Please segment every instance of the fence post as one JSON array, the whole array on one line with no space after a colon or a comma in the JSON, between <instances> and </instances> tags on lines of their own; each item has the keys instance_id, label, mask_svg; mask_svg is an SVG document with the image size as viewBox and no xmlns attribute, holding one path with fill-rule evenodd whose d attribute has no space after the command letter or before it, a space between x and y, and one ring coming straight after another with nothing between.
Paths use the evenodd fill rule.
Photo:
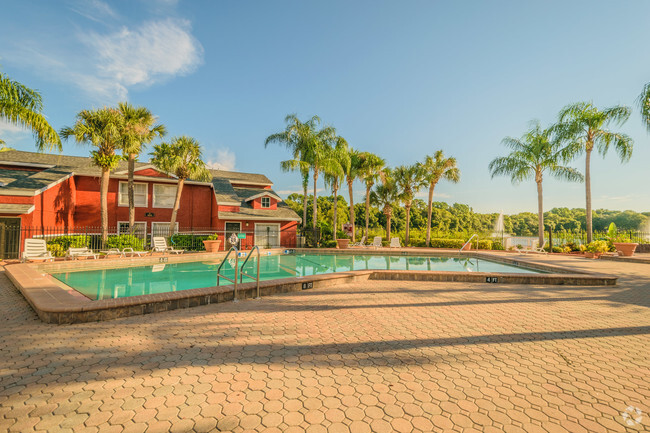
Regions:
<instances>
[{"instance_id":1,"label":"fence post","mask_svg":"<svg viewBox=\"0 0 650 433\"><path fill-rule=\"evenodd\" d=\"M0 223L0 259L6 259L5 243L6 239L6 224L4 223Z\"/></svg>"}]
</instances>

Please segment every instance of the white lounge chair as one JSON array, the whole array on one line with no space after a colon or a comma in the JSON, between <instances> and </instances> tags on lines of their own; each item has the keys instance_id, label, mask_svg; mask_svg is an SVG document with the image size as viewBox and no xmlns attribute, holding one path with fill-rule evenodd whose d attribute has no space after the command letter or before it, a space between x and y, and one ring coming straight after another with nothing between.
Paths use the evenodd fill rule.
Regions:
<instances>
[{"instance_id":1,"label":"white lounge chair","mask_svg":"<svg viewBox=\"0 0 650 433\"><path fill-rule=\"evenodd\" d=\"M99 251L107 258L110 256L113 256L124 257L124 253L118 248L111 248L108 250Z\"/></svg>"},{"instance_id":2,"label":"white lounge chair","mask_svg":"<svg viewBox=\"0 0 650 433\"><path fill-rule=\"evenodd\" d=\"M390 248L401 248L401 246L399 238L395 237L393 237L392 239L391 237Z\"/></svg>"},{"instance_id":3,"label":"white lounge chair","mask_svg":"<svg viewBox=\"0 0 650 433\"><path fill-rule=\"evenodd\" d=\"M46 240L42 239L37 239L31 238L29 239L25 239L24 245L24 249L22 255L22 261L34 260L38 260L53 261L54 259L50 251L47 250Z\"/></svg>"},{"instance_id":4,"label":"white lounge chair","mask_svg":"<svg viewBox=\"0 0 650 433\"><path fill-rule=\"evenodd\" d=\"M127 247L122 250L123 255L131 257L137 256L140 257L145 256L149 254L149 251L136 251L132 248L131 247Z\"/></svg>"},{"instance_id":5,"label":"white lounge chair","mask_svg":"<svg viewBox=\"0 0 650 433\"><path fill-rule=\"evenodd\" d=\"M547 242L545 240L541 247L536 247L537 244L538 246L538 242L536 242L530 252L544 254L548 254L548 252L544 249L546 245Z\"/></svg>"},{"instance_id":6,"label":"white lounge chair","mask_svg":"<svg viewBox=\"0 0 650 433\"><path fill-rule=\"evenodd\" d=\"M180 254L186 251L181 249L176 249L167 245L167 240L163 237L153 237L153 247L152 251L155 252L169 253Z\"/></svg>"},{"instance_id":7,"label":"white lounge chair","mask_svg":"<svg viewBox=\"0 0 650 433\"><path fill-rule=\"evenodd\" d=\"M382 246L382 239L384 239L380 236L376 236L375 238L374 236L373 242L371 246L375 248L381 248Z\"/></svg>"},{"instance_id":8,"label":"white lounge chair","mask_svg":"<svg viewBox=\"0 0 650 433\"><path fill-rule=\"evenodd\" d=\"M72 260L77 259L82 257L87 258L92 257L93 259L97 259L98 255L91 250L87 247L69 247L66 258Z\"/></svg>"},{"instance_id":9,"label":"white lounge chair","mask_svg":"<svg viewBox=\"0 0 650 433\"><path fill-rule=\"evenodd\" d=\"M356 243L352 243L348 246L353 246L364 247L366 246L367 236L363 236L360 241L360 242Z\"/></svg>"}]
</instances>

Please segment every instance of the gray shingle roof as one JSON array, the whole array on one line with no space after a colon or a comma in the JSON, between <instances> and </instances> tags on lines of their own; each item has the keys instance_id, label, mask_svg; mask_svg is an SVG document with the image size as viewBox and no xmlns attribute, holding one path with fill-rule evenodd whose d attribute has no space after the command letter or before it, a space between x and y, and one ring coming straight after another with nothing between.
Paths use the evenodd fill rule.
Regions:
<instances>
[{"instance_id":1,"label":"gray shingle roof","mask_svg":"<svg viewBox=\"0 0 650 433\"><path fill-rule=\"evenodd\" d=\"M222 170L214 170L210 170L213 177L227 179L234 183L251 183L271 186L273 183L266 176L262 174L239 172L228 171Z\"/></svg>"},{"instance_id":2,"label":"gray shingle roof","mask_svg":"<svg viewBox=\"0 0 650 433\"><path fill-rule=\"evenodd\" d=\"M240 211L238 212L228 212L220 211L218 215L219 219L246 220L271 220L300 221L301 219L294 211L287 206L283 206L279 202L277 210L263 209L253 209L247 206L241 206Z\"/></svg>"}]
</instances>

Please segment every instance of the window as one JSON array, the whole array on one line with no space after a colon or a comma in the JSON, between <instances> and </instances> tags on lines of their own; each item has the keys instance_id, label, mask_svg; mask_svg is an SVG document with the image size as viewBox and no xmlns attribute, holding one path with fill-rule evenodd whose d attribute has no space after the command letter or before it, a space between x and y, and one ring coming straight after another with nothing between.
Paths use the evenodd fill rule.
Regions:
<instances>
[{"instance_id":1,"label":"window","mask_svg":"<svg viewBox=\"0 0 650 433\"><path fill-rule=\"evenodd\" d=\"M135 229L133 235L143 240L146 236L147 222L135 222L134 225ZM129 222L118 222L118 235L125 234L130 234L129 229Z\"/></svg>"},{"instance_id":2,"label":"window","mask_svg":"<svg viewBox=\"0 0 650 433\"><path fill-rule=\"evenodd\" d=\"M170 185L154 184L153 191L153 207L164 208L172 208L176 197L177 185Z\"/></svg>"},{"instance_id":3,"label":"window","mask_svg":"<svg viewBox=\"0 0 650 433\"><path fill-rule=\"evenodd\" d=\"M264 208L268 208L271 206L270 202L270 198L268 197L262 197L261 200L261 207Z\"/></svg>"},{"instance_id":4,"label":"window","mask_svg":"<svg viewBox=\"0 0 650 433\"><path fill-rule=\"evenodd\" d=\"M136 207L147 207L147 183L134 183L134 203ZM128 206L128 182L119 182L119 191L118 204L121 206Z\"/></svg>"}]
</instances>

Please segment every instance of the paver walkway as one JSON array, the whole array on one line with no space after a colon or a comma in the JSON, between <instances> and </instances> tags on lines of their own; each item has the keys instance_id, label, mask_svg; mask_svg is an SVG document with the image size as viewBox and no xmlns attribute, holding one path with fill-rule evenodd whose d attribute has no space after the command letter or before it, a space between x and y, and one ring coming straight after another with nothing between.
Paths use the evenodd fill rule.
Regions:
<instances>
[{"instance_id":1,"label":"paver walkway","mask_svg":"<svg viewBox=\"0 0 650 433\"><path fill-rule=\"evenodd\" d=\"M269 297L256 301L220 304L98 323L61 326L42 324L4 275L0 272L0 431L152 432L229 431L307 432L472 431L497 432L615 432L648 430L650 421L650 265L538 257L534 258L624 275L617 287L548 287L447 283L375 282ZM623 416L629 406L642 410L641 419L634 410Z\"/></svg>"}]
</instances>

